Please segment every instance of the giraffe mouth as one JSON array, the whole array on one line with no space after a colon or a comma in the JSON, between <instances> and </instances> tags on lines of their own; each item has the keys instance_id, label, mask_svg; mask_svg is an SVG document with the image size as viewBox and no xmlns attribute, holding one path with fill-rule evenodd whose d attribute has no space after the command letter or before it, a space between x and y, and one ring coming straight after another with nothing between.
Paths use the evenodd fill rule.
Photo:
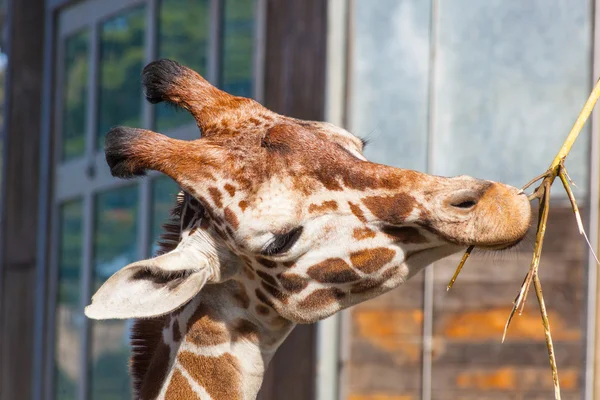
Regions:
<instances>
[{"instance_id":1,"label":"giraffe mouth","mask_svg":"<svg viewBox=\"0 0 600 400\"><path fill-rule=\"evenodd\" d=\"M501 243L489 245L483 245L481 246L473 245L477 248L484 249L482 250L498 251L502 251L510 249L516 246L523 241L524 237L517 240L507 243Z\"/></svg>"}]
</instances>

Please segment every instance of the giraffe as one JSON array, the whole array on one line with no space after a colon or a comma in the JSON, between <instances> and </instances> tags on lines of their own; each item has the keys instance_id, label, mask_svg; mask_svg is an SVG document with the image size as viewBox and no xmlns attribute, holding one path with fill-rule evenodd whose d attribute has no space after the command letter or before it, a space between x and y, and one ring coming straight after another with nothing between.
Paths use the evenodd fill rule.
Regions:
<instances>
[{"instance_id":1,"label":"giraffe","mask_svg":"<svg viewBox=\"0 0 600 400\"><path fill-rule=\"evenodd\" d=\"M141 73L147 100L152 103L166 102L191 112L202 134L200 139L189 141L178 140L147 130L116 126L106 135L105 156L114 177L133 178L153 169L173 178L182 189L158 256L129 264L111 276L95 294L84 313L94 319L133 318L131 371L135 395L138 399L254 399L260 388L264 373L274 353L296 324L312 323L399 286L427 265L472 245L500 251L520 243L529 228L531 210L528 199L514 187L464 176L441 177L369 162L363 157L363 142L345 130L328 123L299 120L274 113L251 99L236 97L215 88L195 72L171 60L158 60L147 65Z\"/></svg>"}]
</instances>

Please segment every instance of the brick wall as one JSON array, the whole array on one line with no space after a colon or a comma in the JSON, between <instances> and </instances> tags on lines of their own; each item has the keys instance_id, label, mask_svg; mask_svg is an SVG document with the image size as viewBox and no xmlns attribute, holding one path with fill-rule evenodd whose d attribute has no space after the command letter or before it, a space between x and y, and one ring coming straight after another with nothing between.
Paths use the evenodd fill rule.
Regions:
<instances>
[{"instance_id":1,"label":"brick wall","mask_svg":"<svg viewBox=\"0 0 600 400\"><path fill-rule=\"evenodd\" d=\"M553 399L553 389L542 325L534 290L530 293L524 314L514 318L505 343L501 344L502 332L512 304L529 266L534 240L533 229L522 245L505 252L473 254L465 266L452 290L447 293L446 286L459 262L460 255L436 263L434 269L433 342L433 357L431 381L432 400ZM402 287L351 309L350 359L346 369L348 400L412 400L421 398L422 376L423 284L422 272ZM563 399L578 399L582 390L585 334L586 250L584 239L579 236L571 210L558 204L551 209L545 244L540 267L540 275L550 319L559 370Z\"/></svg>"}]
</instances>

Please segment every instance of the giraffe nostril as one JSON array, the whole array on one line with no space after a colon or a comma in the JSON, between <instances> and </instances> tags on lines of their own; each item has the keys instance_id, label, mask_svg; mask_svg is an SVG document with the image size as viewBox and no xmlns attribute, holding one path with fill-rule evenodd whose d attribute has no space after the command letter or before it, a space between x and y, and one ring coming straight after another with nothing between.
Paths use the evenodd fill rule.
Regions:
<instances>
[{"instance_id":1,"label":"giraffe nostril","mask_svg":"<svg viewBox=\"0 0 600 400\"><path fill-rule=\"evenodd\" d=\"M464 210L468 210L476 206L481 196L480 193L470 190L462 190L455 194L449 199L447 204L452 207Z\"/></svg>"}]
</instances>

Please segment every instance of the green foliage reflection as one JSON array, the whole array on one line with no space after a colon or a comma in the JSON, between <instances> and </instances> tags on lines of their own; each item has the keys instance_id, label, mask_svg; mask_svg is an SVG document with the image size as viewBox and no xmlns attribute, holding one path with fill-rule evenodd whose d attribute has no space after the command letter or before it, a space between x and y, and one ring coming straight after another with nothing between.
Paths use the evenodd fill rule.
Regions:
<instances>
[{"instance_id":1,"label":"green foliage reflection","mask_svg":"<svg viewBox=\"0 0 600 400\"><path fill-rule=\"evenodd\" d=\"M140 75L145 59L145 6L142 5L110 19L102 24L100 39L100 76L97 142L98 148L103 148L104 136L109 129L116 125L141 126L141 114L143 98L141 94Z\"/></svg>"},{"instance_id":2,"label":"green foliage reflection","mask_svg":"<svg viewBox=\"0 0 600 400\"><path fill-rule=\"evenodd\" d=\"M158 57L172 59L206 76L208 62L209 40L209 0L161 0L160 4L158 25L159 29L158 44ZM158 104L156 111L156 129L160 132L187 124L193 124L194 120L189 113L176 109L165 104Z\"/></svg>"},{"instance_id":3,"label":"green foliage reflection","mask_svg":"<svg viewBox=\"0 0 600 400\"><path fill-rule=\"evenodd\" d=\"M67 160L84 155L85 138L88 82L89 50L89 34L88 29L74 34L66 39L64 43L65 54L64 59L63 96L62 143L62 156L63 160Z\"/></svg>"},{"instance_id":4,"label":"green foliage reflection","mask_svg":"<svg viewBox=\"0 0 600 400\"><path fill-rule=\"evenodd\" d=\"M220 87L227 92L237 95L247 97L253 97L253 61L254 39L254 17L255 1L245 0L225 0L224 11L222 46L222 58L220 80Z\"/></svg>"},{"instance_id":5,"label":"green foliage reflection","mask_svg":"<svg viewBox=\"0 0 600 400\"><path fill-rule=\"evenodd\" d=\"M78 200L62 204L60 211L60 238L58 264L58 291L56 321L55 368L55 397L59 400L70 400L77 398L77 385L80 378L80 328L78 315L80 309L79 305L80 297L80 277L82 253L83 213L82 201Z\"/></svg>"}]
</instances>

